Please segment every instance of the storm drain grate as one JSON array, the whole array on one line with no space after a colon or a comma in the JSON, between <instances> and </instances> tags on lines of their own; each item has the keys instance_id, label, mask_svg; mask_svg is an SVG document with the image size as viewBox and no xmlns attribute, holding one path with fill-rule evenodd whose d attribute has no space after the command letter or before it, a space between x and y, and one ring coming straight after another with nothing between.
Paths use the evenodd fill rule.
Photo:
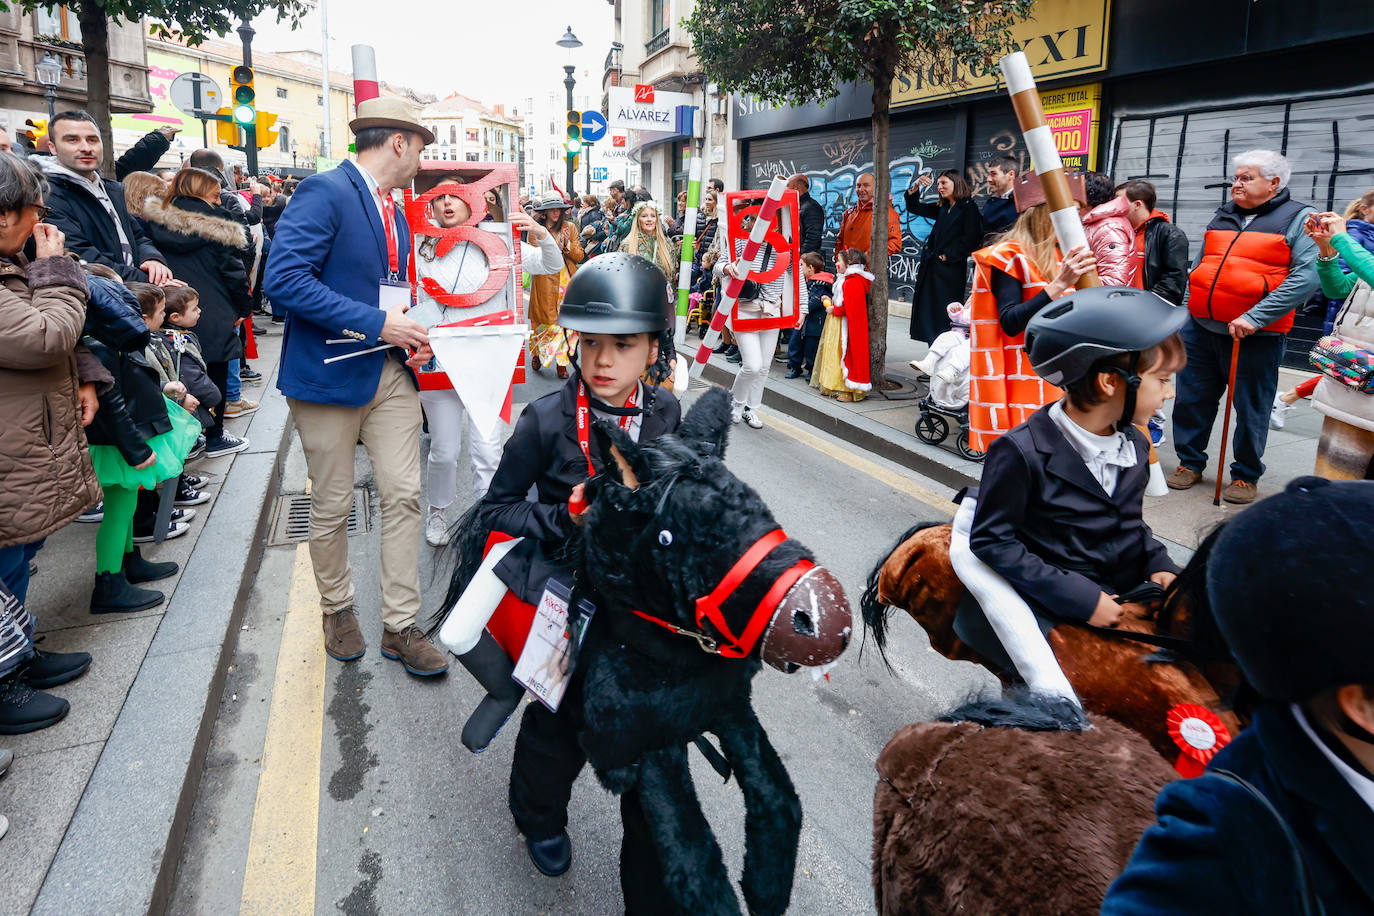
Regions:
<instances>
[{"instance_id":1,"label":"storm drain grate","mask_svg":"<svg viewBox=\"0 0 1374 916\"><path fill-rule=\"evenodd\" d=\"M307 540L309 536L309 522L311 499L309 494L293 494L280 496L277 503L277 512L269 545L283 545ZM346 528L348 536L365 533L369 530L367 489L355 488L352 495L352 501Z\"/></svg>"}]
</instances>

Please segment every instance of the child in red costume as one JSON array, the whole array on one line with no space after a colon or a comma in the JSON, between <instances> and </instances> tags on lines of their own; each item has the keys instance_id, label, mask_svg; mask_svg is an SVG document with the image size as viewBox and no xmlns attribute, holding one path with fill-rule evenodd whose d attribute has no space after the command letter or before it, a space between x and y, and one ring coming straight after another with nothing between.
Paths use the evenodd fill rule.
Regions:
<instances>
[{"instance_id":1,"label":"child in red costume","mask_svg":"<svg viewBox=\"0 0 1374 916\"><path fill-rule=\"evenodd\" d=\"M838 352L832 347L818 357L826 371L819 374L822 391L842 401L862 401L871 389L869 359L868 296L874 275L866 270L866 254L850 247L836 254L837 278L832 318L838 325L822 340L822 351L827 350L825 343L830 340L838 342Z\"/></svg>"}]
</instances>

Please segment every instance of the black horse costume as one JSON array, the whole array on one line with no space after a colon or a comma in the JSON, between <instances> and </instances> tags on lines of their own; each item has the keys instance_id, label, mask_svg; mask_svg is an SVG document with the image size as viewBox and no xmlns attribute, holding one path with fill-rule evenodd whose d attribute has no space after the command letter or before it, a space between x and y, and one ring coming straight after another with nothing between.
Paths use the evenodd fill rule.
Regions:
<instances>
[{"instance_id":1,"label":"black horse costume","mask_svg":"<svg viewBox=\"0 0 1374 916\"><path fill-rule=\"evenodd\" d=\"M591 597L597 606L564 703L573 705L581 744L602 786L617 795L636 789L658 853L672 908L685 913L733 914L741 912L717 843L701 810L688 767L688 745L696 743L710 759L718 756L703 735L714 734L721 745L716 768L736 776L746 807L746 850L741 889L750 914L782 914L789 903L801 824L801 803L751 704L751 680L766 661L785 671L832 662L844 651L851 634L851 613L840 584L800 543L785 536L758 494L728 471L722 462L731 421L728 393L715 388L703 394L684 419L677 434L638 444L611 422L595 424L606 469L588 482L585 522L567 544L565 560L576 572L573 608L580 594ZM459 523L455 544L459 555L446 606L451 606L479 566L489 533L474 510Z\"/></svg>"}]
</instances>

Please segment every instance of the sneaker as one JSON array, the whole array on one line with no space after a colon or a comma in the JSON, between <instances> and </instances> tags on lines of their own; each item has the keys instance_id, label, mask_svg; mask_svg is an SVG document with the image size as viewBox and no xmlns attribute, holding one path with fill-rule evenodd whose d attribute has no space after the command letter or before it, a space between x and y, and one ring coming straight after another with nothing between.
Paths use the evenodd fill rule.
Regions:
<instances>
[{"instance_id":1,"label":"sneaker","mask_svg":"<svg viewBox=\"0 0 1374 916\"><path fill-rule=\"evenodd\" d=\"M263 384L263 380L261 374L257 374L256 377L250 378L241 378L240 383L242 387L259 387Z\"/></svg>"},{"instance_id":2,"label":"sneaker","mask_svg":"<svg viewBox=\"0 0 1374 916\"><path fill-rule=\"evenodd\" d=\"M732 351L727 351L726 356L727 361L733 363L738 364L742 363L742 357L737 348L732 348Z\"/></svg>"},{"instance_id":3,"label":"sneaker","mask_svg":"<svg viewBox=\"0 0 1374 916\"><path fill-rule=\"evenodd\" d=\"M742 414L743 421L751 428L757 430L763 428L764 424L762 420L756 412L750 408L745 407Z\"/></svg>"},{"instance_id":4,"label":"sneaker","mask_svg":"<svg viewBox=\"0 0 1374 916\"><path fill-rule=\"evenodd\" d=\"M171 540L186 534L190 528L189 522L181 521L174 521L170 524L164 540ZM150 543L155 541L152 531L145 533L135 533L132 539L134 544ZM176 511L190 511L188 510L174 510L174 516Z\"/></svg>"},{"instance_id":5,"label":"sneaker","mask_svg":"<svg viewBox=\"0 0 1374 916\"><path fill-rule=\"evenodd\" d=\"M448 544L450 540L449 526L442 509L430 507L426 520L425 537L428 544L433 547L440 547Z\"/></svg>"},{"instance_id":6,"label":"sneaker","mask_svg":"<svg viewBox=\"0 0 1374 916\"><path fill-rule=\"evenodd\" d=\"M741 422L746 407L741 403L733 401L731 411L731 422L737 424Z\"/></svg>"},{"instance_id":7,"label":"sneaker","mask_svg":"<svg viewBox=\"0 0 1374 916\"><path fill-rule=\"evenodd\" d=\"M245 416L254 412L260 407L259 403L242 397L238 401L227 401L224 407L224 418L232 418Z\"/></svg>"},{"instance_id":8,"label":"sneaker","mask_svg":"<svg viewBox=\"0 0 1374 916\"><path fill-rule=\"evenodd\" d=\"M204 453L206 457L213 458L240 452L250 447L249 439L237 437L227 433L223 434L214 440L207 442Z\"/></svg>"},{"instance_id":9,"label":"sneaker","mask_svg":"<svg viewBox=\"0 0 1374 916\"><path fill-rule=\"evenodd\" d=\"M1269 421L1269 425L1272 430L1281 430L1285 427L1286 421L1286 416L1292 409L1293 405L1283 402L1281 394L1276 394L1273 404Z\"/></svg>"},{"instance_id":10,"label":"sneaker","mask_svg":"<svg viewBox=\"0 0 1374 916\"><path fill-rule=\"evenodd\" d=\"M197 441L185 459L186 463L204 457L207 441L204 435L198 437Z\"/></svg>"},{"instance_id":11,"label":"sneaker","mask_svg":"<svg viewBox=\"0 0 1374 916\"><path fill-rule=\"evenodd\" d=\"M203 489L209 481L208 477L193 475L182 475L182 484L193 489Z\"/></svg>"},{"instance_id":12,"label":"sneaker","mask_svg":"<svg viewBox=\"0 0 1374 916\"><path fill-rule=\"evenodd\" d=\"M255 322L252 326L254 335L259 336L266 336L266 329L260 325Z\"/></svg>"},{"instance_id":13,"label":"sneaker","mask_svg":"<svg viewBox=\"0 0 1374 916\"><path fill-rule=\"evenodd\" d=\"M274 313L271 317L271 322L278 324L284 323L286 319L284 314L278 314Z\"/></svg>"},{"instance_id":14,"label":"sneaker","mask_svg":"<svg viewBox=\"0 0 1374 916\"><path fill-rule=\"evenodd\" d=\"M721 354L725 353L727 350L731 349L731 345L722 340L712 351L712 353Z\"/></svg>"},{"instance_id":15,"label":"sneaker","mask_svg":"<svg viewBox=\"0 0 1374 916\"><path fill-rule=\"evenodd\" d=\"M1180 465L1166 481L1168 488L1176 490L1186 490L1197 484L1202 478L1202 473Z\"/></svg>"},{"instance_id":16,"label":"sneaker","mask_svg":"<svg viewBox=\"0 0 1374 916\"><path fill-rule=\"evenodd\" d=\"M76 679L86 672L90 666L93 657L88 653L81 652L71 653L50 653L35 649L33 657L19 669L19 674L24 683L31 688L42 690L61 685Z\"/></svg>"},{"instance_id":17,"label":"sneaker","mask_svg":"<svg viewBox=\"0 0 1374 916\"><path fill-rule=\"evenodd\" d=\"M449 666L447 659L429 641L417 626L412 625L399 632L384 631L381 643L381 654L386 658L401 661L406 671L415 676L426 677L438 675L447 671Z\"/></svg>"},{"instance_id":18,"label":"sneaker","mask_svg":"<svg viewBox=\"0 0 1374 916\"><path fill-rule=\"evenodd\" d=\"M80 514L74 521L85 523L98 523L103 520L104 515L103 510L103 501L98 503L93 507Z\"/></svg>"},{"instance_id":19,"label":"sneaker","mask_svg":"<svg viewBox=\"0 0 1374 916\"><path fill-rule=\"evenodd\" d=\"M211 499L211 495L191 486L184 481L179 485L176 493L174 505L179 507L184 506L192 506L204 503Z\"/></svg>"},{"instance_id":20,"label":"sneaker","mask_svg":"<svg viewBox=\"0 0 1374 916\"><path fill-rule=\"evenodd\" d=\"M785 378L789 380L800 378L803 374L801 369L791 369L785 374Z\"/></svg>"},{"instance_id":21,"label":"sneaker","mask_svg":"<svg viewBox=\"0 0 1374 916\"><path fill-rule=\"evenodd\" d=\"M69 704L67 700L44 693L25 684L16 674L0 681L0 734L23 734L48 727L60 721L69 711Z\"/></svg>"},{"instance_id":22,"label":"sneaker","mask_svg":"<svg viewBox=\"0 0 1374 916\"><path fill-rule=\"evenodd\" d=\"M1231 482L1224 490L1222 496L1223 501L1233 504L1244 505L1254 502L1258 495L1256 483L1237 479Z\"/></svg>"},{"instance_id":23,"label":"sneaker","mask_svg":"<svg viewBox=\"0 0 1374 916\"><path fill-rule=\"evenodd\" d=\"M97 573L94 590L91 597L90 612L94 614L115 613L127 613L147 610L162 604L165 599L164 593L156 590L139 588L129 583L123 572L115 573Z\"/></svg>"}]
</instances>

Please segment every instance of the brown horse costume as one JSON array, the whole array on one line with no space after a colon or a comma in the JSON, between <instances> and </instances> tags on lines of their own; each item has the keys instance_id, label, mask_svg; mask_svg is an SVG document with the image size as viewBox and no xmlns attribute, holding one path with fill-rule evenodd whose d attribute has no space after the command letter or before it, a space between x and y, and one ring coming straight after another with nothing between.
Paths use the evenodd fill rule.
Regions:
<instances>
[{"instance_id":1,"label":"brown horse costume","mask_svg":"<svg viewBox=\"0 0 1374 916\"><path fill-rule=\"evenodd\" d=\"M1087 710L1109 717L1145 737L1169 761L1176 759L1180 750L1167 731L1166 716L1171 707L1191 702L1215 711L1233 735L1239 730L1239 721L1219 698L1237 683L1234 665L1223 662L1205 664L1203 668L1155 645L1126 638L1111 638L1065 621L1052 629L1047 638L1059 665ZM920 525L908 532L871 576L862 604L865 623L882 651L889 607L903 608L922 626L935 650L949 659L971 661L996 670L955 634L954 619L965 588L954 572L949 556L951 525ZM1155 620L1149 609L1128 603L1119 630L1166 635L1188 628L1187 614L1175 613L1170 620Z\"/></svg>"},{"instance_id":2,"label":"brown horse costume","mask_svg":"<svg viewBox=\"0 0 1374 916\"><path fill-rule=\"evenodd\" d=\"M949 716L973 721L918 723L901 728L880 754L874 804L873 882L879 916L943 913L1073 914L1097 914L1108 887L1123 868L1144 829L1154 823L1153 804L1157 792L1177 774L1139 736L1109 720L1094 717L1085 731L1054 711L1024 706L1045 701L1013 696L1004 702L972 703Z\"/></svg>"}]
</instances>

